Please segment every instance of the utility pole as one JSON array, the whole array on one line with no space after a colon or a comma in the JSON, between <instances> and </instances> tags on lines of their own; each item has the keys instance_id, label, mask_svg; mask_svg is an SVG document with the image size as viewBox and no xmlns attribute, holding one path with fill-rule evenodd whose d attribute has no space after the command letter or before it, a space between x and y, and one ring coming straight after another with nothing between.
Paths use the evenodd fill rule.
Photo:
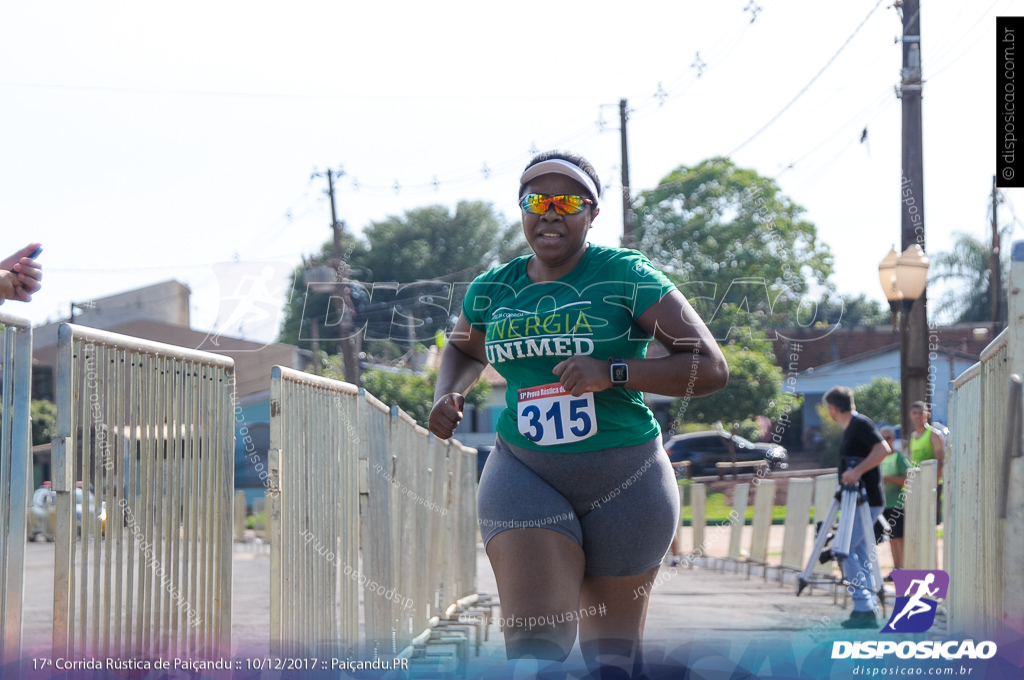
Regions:
<instances>
[{"instance_id":1,"label":"utility pole","mask_svg":"<svg viewBox=\"0 0 1024 680\"><path fill-rule=\"evenodd\" d=\"M1000 331L1001 319L1000 299L1001 287L1001 267L1000 256L1001 246L997 216L997 207L999 199L999 194L996 182L996 176L994 174L993 179L991 199L991 208L992 214L991 218L992 238L990 257L990 291L991 319L993 327L993 338Z\"/></svg>"},{"instance_id":2,"label":"utility pole","mask_svg":"<svg viewBox=\"0 0 1024 680\"><path fill-rule=\"evenodd\" d=\"M629 171L627 136L627 124L628 116L627 99L620 99L619 107L620 111L621 159L622 204L623 212L623 230L622 247L631 248L635 247L633 230L634 226L634 218L631 201Z\"/></svg>"},{"instance_id":3,"label":"utility pole","mask_svg":"<svg viewBox=\"0 0 1024 680\"><path fill-rule=\"evenodd\" d=\"M338 347L342 356L346 381L355 385L359 385L360 373L359 352L361 343L355 332L354 316L355 312L349 284L349 269L342 252L341 241L345 224L337 219L334 185L334 179L344 175L344 171L339 169L336 174L329 168L325 173L314 173L314 177L326 175L328 183L328 194L331 206L332 256L329 264L334 272L334 284L340 284L340 297L342 302L341 319L337 325ZM315 348L319 345L319 328L315 327Z\"/></svg>"},{"instance_id":4,"label":"utility pole","mask_svg":"<svg viewBox=\"0 0 1024 680\"><path fill-rule=\"evenodd\" d=\"M922 131L922 93L920 0L904 0L896 6L901 12L903 31L902 45L903 51L900 90L902 108L901 244L903 251L917 243L925 251L925 226L923 190ZM901 412L903 441L909 441L911 427L908 419L909 405L918 400L930 402L928 388L928 349L927 294L926 290L908 309L905 303L903 313L909 315L901 341Z\"/></svg>"},{"instance_id":5,"label":"utility pole","mask_svg":"<svg viewBox=\"0 0 1024 680\"><path fill-rule=\"evenodd\" d=\"M332 252L332 257L338 261L342 261L341 242L341 236L344 224L338 221L336 213L336 208L334 192L332 170L328 169L326 173L328 181L328 192L330 200L332 220L333 241ZM339 170L339 179L344 172Z\"/></svg>"}]
</instances>

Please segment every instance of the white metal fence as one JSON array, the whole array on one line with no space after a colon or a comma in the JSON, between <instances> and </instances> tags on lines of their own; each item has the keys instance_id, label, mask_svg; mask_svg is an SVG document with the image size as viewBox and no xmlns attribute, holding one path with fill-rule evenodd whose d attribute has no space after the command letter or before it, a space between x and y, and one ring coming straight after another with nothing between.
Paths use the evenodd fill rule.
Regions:
<instances>
[{"instance_id":1,"label":"white metal fence","mask_svg":"<svg viewBox=\"0 0 1024 680\"><path fill-rule=\"evenodd\" d=\"M1001 591L1002 543L996 503L1001 485L1002 464L1002 442L1005 425L1005 406L1009 385L1007 353L1010 334L1008 328L982 353L981 360L953 382L949 447L944 471L947 513L944 528L944 560L951 584L948 601L950 631L967 631L984 636L992 634L991 624L1002 615Z\"/></svg>"},{"instance_id":2,"label":"white metal fence","mask_svg":"<svg viewBox=\"0 0 1024 680\"><path fill-rule=\"evenodd\" d=\"M921 466L907 470L903 504L904 520L904 568L932 570L938 568L937 541L937 462L933 460L922 461Z\"/></svg>"},{"instance_id":3,"label":"white metal fence","mask_svg":"<svg viewBox=\"0 0 1024 680\"><path fill-rule=\"evenodd\" d=\"M53 658L88 654L100 658L123 656L199 658L230 654L231 602L231 532L234 449L234 361L225 357L66 324L58 332L57 433L53 440L52 467L57 513L54 582Z\"/></svg>"},{"instance_id":4,"label":"white metal fence","mask_svg":"<svg viewBox=\"0 0 1024 680\"><path fill-rule=\"evenodd\" d=\"M28 499L31 477L31 383L32 333L29 321L9 314L0 314L0 359L3 368L0 422L0 609L4 615L0 623L0 664L20 658L23 626L24 570Z\"/></svg>"},{"instance_id":5,"label":"white metal fence","mask_svg":"<svg viewBox=\"0 0 1024 680\"><path fill-rule=\"evenodd\" d=\"M359 574L358 551L359 512L358 495L358 451L359 443L357 387L276 366L271 376L271 414L269 476L269 527L271 550L270 608L271 622L271 653L276 656L303 656L307 652L328 658L344 658L357 650L359 583L349 576Z\"/></svg>"},{"instance_id":6,"label":"white metal fence","mask_svg":"<svg viewBox=\"0 0 1024 680\"><path fill-rule=\"evenodd\" d=\"M960 375L951 385L951 429L944 468L944 564L951 577L948 598L949 632L971 634L980 639L997 639L1005 624L1017 630L1024 629L1024 597L1021 565L1024 561L1024 533L1019 525L1024 516L1024 489L1021 484L1024 462L1021 458L1021 406L1019 398L1010 412L1011 374L1024 374L1024 300L1021 293L1024 282L1024 242L1014 242L1008 292L1008 326L982 353L979 362Z\"/></svg>"},{"instance_id":7,"label":"white metal fence","mask_svg":"<svg viewBox=\"0 0 1024 680\"><path fill-rule=\"evenodd\" d=\"M275 366L271 384L271 461L269 529L271 540L271 650L274 655L305 650L336 653L353 653L361 642L367 654L394 654L406 648L434 617L443 616L457 600L475 592L476 490L476 452L454 441L438 441L396 407L391 408L357 387ZM365 639L356 639L360 598L365 621Z\"/></svg>"}]
</instances>

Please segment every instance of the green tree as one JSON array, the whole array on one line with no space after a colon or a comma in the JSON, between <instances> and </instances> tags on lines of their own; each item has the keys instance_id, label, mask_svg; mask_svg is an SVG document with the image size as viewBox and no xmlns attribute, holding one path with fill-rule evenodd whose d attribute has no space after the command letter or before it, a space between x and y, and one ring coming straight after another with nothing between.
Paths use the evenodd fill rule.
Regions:
<instances>
[{"instance_id":1,"label":"green tree","mask_svg":"<svg viewBox=\"0 0 1024 680\"><path fill-rule=\"evenodd\" d=\"M854 402L858 411L870 418L877 423L886 423L897 426L901 422L900 405L900 385L898 381L888 377L876 376L869 384L860 386L854 390Z\"/></svg>"},{"instance_id":2,"label":"green tree","mask_svg":"<svg viewBox=\"0 0 1024 680\"><path fill-rule=\"evenodd\" d=\"M837 296L826 296L825 303L825 321L830 325L841 324L846 328L857 326L871 326L891 324L891 312L877 301L866 297L863 292L855 296L848 294L841 294Z\"/></svg>"},{"instance_id":3,"label":"green tree","mask_svg":"<svg viewBox=\"0 0 1024 680\"><path fill-rule=\"evenodd\" d=\"M46 444L50 443L56 431L57 408L52 402L41 400L32 400L31 405L32 433L32 445Z\"/></svg>"},{"instance_id":4,"label":"green tree","mask_svg":"<svg viewBox=\"0 0 1024 680\"><path fill-rule=\"evenodd\" d=\"M868 384L854 388L854 404L857 411L868 417L877 424L900 424L900 389L899 382L887 377L877 376ZM821 464L826 467L838 466L839 456L839 449L843 434L843 429L839 424L832 420L824 403L820 403L815 406L821 422L821 432L824 439L821 460Z\"/></svg>"},{"instance_id":5,"label":"green tree","mask_svg":"<svg viewBox=\"0 0 1024 680\"><path fill-rule=\"evenodd\" d=\"M786 413L791 413L800 407L801 397L783 389L783 372L775 363L771 345L765 338L763 333L755 332L741 342L735 338L721 346L729 367L730 377L726 387L714 394L692 399L677 399L673 404L672 413L676 414L675 430L686 431L685 423L713 423L720 420L725 424L753 419L762 415L774 420Z\"/></svg>"},{"instance_id":6,"label":"green tree","mask_svg":"<svg viewBox=\"0 0 1024 680\"><path fill-rule=\"evenodd\" d=\"M843 434L843 428L829 416L827 407L823 402L819 402L815 407L821 423L820 429L823 440L820 459L822 467L837 467L839 460L839 449Z\"/></svg>"},{"instance_id":7,"label":"green tree","mask_svg":"<svg viewBox=\"0 0 1024 680\"><path fill-rule=\"evenodd\" d=\"M506 261L528 250L520 223L506 223L489 202L461 201L453 213L445 205L417 208L369 225L361 238L348 235L342 243L350 279L359 282L351 287L357 327L366 324L368 341L395 340L409 349L413 343L432 340L437 330L444 330L459 311L465 287L457 284L467 282L497 262ZM329 342L337 336L344 307L339 302L339 286L331 284L320 293L307 293L306 272L317 266L322 266L331 259L332 242L327 241L321 251L295 270L292 290L279 338L281 342L310 346L310 321L316 318L323 348L330 353L337 352L336 343Z\"/></svg>"},{"instance_id":8,"label":"green tree","mask_svg":"<svg viewBox=\"0 0 1024 680\"><path fill-rule=\"evenodd\" d=\"M363 231L368 249L361 258L352 260L353 264L369 271L368 280L406 283L437 279L469 281L498 261L520 254L525 246L521 225L504 221L490 203L475 201L460 201L453 215L446 206L432 206L410 210L401 217L394 216L372 224Z\"/></svg>"},{"instance_id":9,"label":"green tree","mask_svg":"<svg viewBox=\"0 0 1024 680\"><path fill-rule=\"evenodd\" d=\"M32 445L49 444L56 431L56 425L57 411L54 403L43 400L31 400L30 410ZM3 412L2 404L0 404L0 418Z\"/></svg>"},{"instance_id":10,"label":"green tree","mask_svg":"<svg viewBox=\"0 0 1024 680\"><path fill-rule=\"evenodd\" d=\"M952 284L941 297L936 307L937 314L956 323L982 322L991 321L991 245L966 233L958 232L951 251L938 253L931 258L930 273L930 283L947 283ZM1003 248L1001 255L1002 280L998 283L1005 292L1009 268L1009 248ZM1007 319L1007 297L1004 293L1000 298L1000 319ZM1010 227L1001 231L1003 243L1009 238Z\"/></svg>"},{"instance_id":11,"label":"green tree","mask_svg":"<svg viewBox=\"0 0 1024 680\"><path fill-rule=\"evenodd\" d=\"M728 158L716 157L692 167L680 166L663 178L657 188L642 192L636 202L638 248L673 279L720 339L728 336L730 328L767 329L799 324L808 326L822 318L806 318L809 310L799 308L800 298L810 292L811 282L828 289L833 260L828 246L818 240L816 226L801 217L805 210L783 194L773 179L762 177L752 169L739 168Z\"/></svg>"},{"instance_id":12,"label":"green tree","mask_svg":"<svg viewBox=\"0 0 1024 680\"><path fill-rule=\"evenodd\" d=\"M403 369L388 369L371 367L363 371L361 378L363 387L372 395L389 405L397 405L423 426L427 423L433 403L434 388L436 384L436 371L429 371L418 373ZM480 380L466 396L466 404L478 409L486 403L491 387L486 381ZM333 356L328 358L323 375L336 379L343 379L342 363L340 356Z\"/></svg>"}]
</instances>

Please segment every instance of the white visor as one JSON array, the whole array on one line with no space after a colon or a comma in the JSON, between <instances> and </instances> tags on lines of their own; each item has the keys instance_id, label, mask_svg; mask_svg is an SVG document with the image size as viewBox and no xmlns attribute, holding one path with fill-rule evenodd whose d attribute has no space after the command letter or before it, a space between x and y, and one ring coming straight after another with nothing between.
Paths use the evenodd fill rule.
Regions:
<instances>
[{"instance_id":1,"label":"white visor","mask_svg":"<svg viewBox=\"0 0 1024 680\"><path fill-rule=\"evenodd\" d=\"M592 200L598 200L600 196L594 181L589 175L573 163L560 159L549 159L536 164L528 168L521 177L520 182L521 186L526 185L532 179L545 174L560 174L572 178L584 186L590 192Z\"/></svg>"}]
</instances>

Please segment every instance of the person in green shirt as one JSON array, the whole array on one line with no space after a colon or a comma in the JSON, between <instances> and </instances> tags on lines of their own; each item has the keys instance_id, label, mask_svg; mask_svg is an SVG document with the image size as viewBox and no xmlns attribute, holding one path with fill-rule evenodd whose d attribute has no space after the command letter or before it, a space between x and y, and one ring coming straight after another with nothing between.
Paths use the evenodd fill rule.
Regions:
<instances>
[{"instance_id":1,"label":"person in green shirt","mask_svg":"<svg viewBox=\"0 0 1024 680\"><path fill-rule=\"evenodd\" d=\"M443 440L452 436L462 419L465 395L489 363L507 380L506 407L498 418L496 442L482 472L478 494L478 521L499 590L507 658L532 677L544 662L563 662L579 636L584 661L596 672L609 665L630 678L642 667L641 641L650 590L678 524L679 490L655 420L643 401L643 391L681 397L700 396L723 388L729 378L726 361L710 331L677 288L638 251L592 245L587 240L592 221L599 214L600 182L592 165L576 153L555 151L536 155L520 176L519 197L524 235L534 254L498 266L477 278L468 288L460 315L442 356L428 429ZM647 359L646 346L652 337L665 347L668 356Z\"/></svg>"},{"instance_id":2,"label":"person in green shirt","mask_svg":"<svg viewBox=\"0 0 1024 680\"><path fill-rule=\"evenodd\" d=\"M937 460L937 479L941 482L942 478L944 459L944 441L942 437L929 423L931 414L927 409L927 405L921 401L914 401L911 406L909 412L909 417L914 429L911 435L910 443L911 459L914 465L918 466L925 460Z\"/></svg>"},{"instance_id":3,"label":"person in green shirt","mask_svg":"<svg viewBox=\"0 0 1024 680\"><path fill-rule=\"evenodd\" d=\"M945 453L943 436L929 423L931 416L924 401L916 401L911 404L909 412L909 418L914 427L910 440L911 461L915 467L919 467L921 463L927 460L935 460L937 464L937 478L936 519L937 523L942 523L942 484Z\"/></svg>"},{"instance_id":4,"label":"person in green shirt","mask_svg":"<svg viewBox=\"0 0 1024 680\"><path fill-rule=\"evenodd\" d=\"M880 467L886 504L883 514L889 526L889 531L885 532L888 537L894 565L894 570L903 568L904 509L905 497L903 490L906 480L906 473L912 464L900 451L893 449L892 453L883 460ZM882 436L892 449L895 439L894 428L886 426L879 430ZM876 539L880 541L882 532L876 522ZM891 573L884 580L892 581Z\"/></svg>"}]
</instances>

